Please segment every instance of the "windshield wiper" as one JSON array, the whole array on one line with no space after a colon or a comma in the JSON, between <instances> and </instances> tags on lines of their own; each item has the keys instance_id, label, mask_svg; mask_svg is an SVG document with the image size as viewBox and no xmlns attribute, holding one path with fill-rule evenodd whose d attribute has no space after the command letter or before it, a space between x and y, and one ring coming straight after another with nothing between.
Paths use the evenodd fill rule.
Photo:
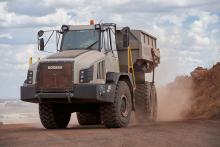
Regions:
<instances>
[{"instance_id":1,"label":"windshield wiper","mask_svg":"<svg viewBox=\"0 0 220 147\"><path fill-rule=\"evenodd\" d=\"M88 49L95 45L95 44L99 42L97 41L95 41L95 42L88 46L86 49Z\"/></svg>"}]
</instances>

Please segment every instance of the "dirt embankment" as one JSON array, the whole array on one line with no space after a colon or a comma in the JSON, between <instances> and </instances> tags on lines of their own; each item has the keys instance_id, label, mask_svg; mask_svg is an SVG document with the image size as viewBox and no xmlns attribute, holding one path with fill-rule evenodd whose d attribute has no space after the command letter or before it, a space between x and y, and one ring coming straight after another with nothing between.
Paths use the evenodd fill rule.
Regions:
<instances>
[{"instance_id":1,"label":"dirt embankment","mask_svg":"<svg viewBox=\"0 0 220 147\"><path fill-rule=\"evenodd\" d=\"M204 118L219 117L220 111L220 63L215 64L210 70L199 67L194 70L191 74L191 75L193 82L193 90L192 105L190 110L187 116L190 118Z\"/></svg>"},{"instance_id":2,"label":"dirt embankment","mask_svg":"<svg viewBox=\"0 0 220 147\"><path fill-rule=\"evenodd\" d=\"M191 76L180 76L175 79L175 81L162 88L158 90L159 107L158 120L168 120L166 121L175 120L189 119L204 118L213 118L220 117L220 63L218 63L210 69L206 69L201 67L197 67L192 73L191 71Z\"/></svg>"}]
</instances>

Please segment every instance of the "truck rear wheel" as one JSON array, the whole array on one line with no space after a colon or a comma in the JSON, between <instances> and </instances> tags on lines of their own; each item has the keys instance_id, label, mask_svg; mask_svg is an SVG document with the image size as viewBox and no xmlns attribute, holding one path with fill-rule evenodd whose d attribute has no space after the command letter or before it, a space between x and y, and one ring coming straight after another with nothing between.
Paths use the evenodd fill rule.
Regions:
<instances>
[{"instance_id":1,"label":"truck rear wheel","mask_svg":"<svg viewBox=\"0 0 220 147\"><path fill-rule=\"evenodd\" d=\"M135 96L136 110L135 114L136 118L139 122L150 121L156 121L157 115L157 100L156 89L154 84L149 82L145 82L144 84L137 84L136 87Z\"/></svg>"},{"instance_id":2,"label":"truck rear wheel","mask_svg":"<svg viewBox=\"0 0 220 147\"><path fill-rule=\"evenodd\" d=\"M127 83L124 81L119 81L116 88L114 102L112 103L106 103L101 106L101 114L104 125L109 128L117 128L126 127L128 124L130 120L131 110L132 107L131 102L131 93Z\"/></svg>"},{"instance_id":3,"label":"truck rear wheel","mask_svg":"<svg viewBox=\"0 0 220 147\"><path fill-rule=\"evenodd\" d=\"M51 129L66 128L70 120L71 114L71 112L66 109L65 108L63 105L55 104L40 103L39 106L39 113L41 122L43 126L47 129Z\"/></svg>"},{"instance_id":4,"label":"truck rear wheel","mask_svg":"<svg viewBox=\"0 0 220 147\"><path fill-rule=\"evenodd\" d=\"M101 120L100 115L98 112L94 113L96 112L92 113L87 113L77 112L76 115L77 113L77 118L80 125L96 125L101 124Z\"/></svg>"}]
</instances>

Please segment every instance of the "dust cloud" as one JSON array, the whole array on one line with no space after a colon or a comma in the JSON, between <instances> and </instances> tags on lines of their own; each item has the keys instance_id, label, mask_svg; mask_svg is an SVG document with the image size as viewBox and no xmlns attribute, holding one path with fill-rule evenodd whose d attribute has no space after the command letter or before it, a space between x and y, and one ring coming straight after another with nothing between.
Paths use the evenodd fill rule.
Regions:
<instances>
[{"instance_id":1,"label":"dust cloud","mask_svg":"<svg viewBox=\"0 0 220 147\"><path fill-rule=\"evenodd\" d=\"M182 120L186 119L187 113L189 112L192 102L191 104L192 90L192 82L190 77L184 76L182 77L177 77L174 82L171 83L166 86L158 88L157 95L158 93L158 109L157 120L160 121L173 121Z\"/></svg>"},{"instance_id":2,"label":"dust cloud","mask_svg":"<svg viewBox=\"0 0 220 147\"><path fill-rule=\"evenodd\" d=\"M173 121L191 119L201 119L220 118L220 63L218 63L212 67L213 68L208 69L200 67L195 68L191 73L191 76L180 76L176 78L173 82L163 87L158 88L158 121Z\"/></svg>"}]
</instances>

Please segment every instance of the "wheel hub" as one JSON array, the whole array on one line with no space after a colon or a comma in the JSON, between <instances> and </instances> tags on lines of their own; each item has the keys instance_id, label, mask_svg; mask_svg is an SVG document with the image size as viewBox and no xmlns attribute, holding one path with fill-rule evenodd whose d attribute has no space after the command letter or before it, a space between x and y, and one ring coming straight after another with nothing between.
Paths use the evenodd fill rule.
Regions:
<instances>
[{"instance_id":1,"label":"wheel hub","mask_svg":"<svg viewBox=\"0 0 220 147\"><path fill-rule=\"evenodd\" d=\"M123 117L127 117L128 115L128 100L126 96L124 94L121 98L121 107L120 108L121 114Z\"/></svg>"}]
</instances>

